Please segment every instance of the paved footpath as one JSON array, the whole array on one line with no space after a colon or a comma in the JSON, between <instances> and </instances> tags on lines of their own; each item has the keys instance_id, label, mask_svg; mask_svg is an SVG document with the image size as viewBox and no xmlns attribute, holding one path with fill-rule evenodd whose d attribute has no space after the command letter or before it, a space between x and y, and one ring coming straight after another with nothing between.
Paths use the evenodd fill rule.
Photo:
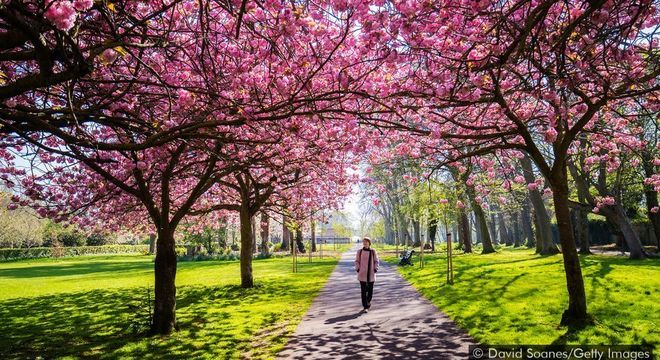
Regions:
<instances>
[{"instance_id":1,"label":"paved footpath","mask_svg":"<svg viewBox=\"0 0 660 360\"><path fill-rule=\"evenodd\" d=\"M395 267L382 261L377 275L371 309L368 313L362 312L359 283L354 269L355 248L342 255L338 265L302 320L288 343L279 355L280 359L468 359L468 345L475 343L470 337L432 304L421 296L410 284L399 275Z\"/></svg>"}]
</instances>

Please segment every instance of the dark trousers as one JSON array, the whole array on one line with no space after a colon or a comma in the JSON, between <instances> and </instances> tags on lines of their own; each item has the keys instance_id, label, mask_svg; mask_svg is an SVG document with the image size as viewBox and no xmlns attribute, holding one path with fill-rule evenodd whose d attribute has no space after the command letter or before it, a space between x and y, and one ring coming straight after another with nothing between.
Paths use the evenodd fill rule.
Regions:
<instances>
[{"instance_id":1,"label":"dark trousers","mask_svg":"<svg viewBox=\"0 0 660 360\"><path fill-rule=\"evenodd\" d=\"M361 294L362 304L364 308L368 308L370 307L370 303L372 299L374 282L368 282L360 281L361 289Z\"/></svg>"}]
</instances>

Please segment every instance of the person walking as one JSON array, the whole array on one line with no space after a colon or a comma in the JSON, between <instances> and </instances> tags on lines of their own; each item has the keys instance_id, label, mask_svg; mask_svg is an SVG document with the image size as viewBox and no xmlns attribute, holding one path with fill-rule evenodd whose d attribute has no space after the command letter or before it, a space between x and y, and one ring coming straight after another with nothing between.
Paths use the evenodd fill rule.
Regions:
<instances>
[{"instance_id":1,"label":"person walking","mask_svg":"<svg viewBox=\"0 0 660 360\"><path fill-rule=\"evenodd\" d=\"M355 263L355 269L358 274L358 278L361 288L361 298L363 307L363 311L368 312L371 306L371 302L373 294L373 289L377 272L379 268L379 259L375 249L371 249L371 239L367 237L363 237L363 247L357 251Z\"/></svg>"}]
</instances>

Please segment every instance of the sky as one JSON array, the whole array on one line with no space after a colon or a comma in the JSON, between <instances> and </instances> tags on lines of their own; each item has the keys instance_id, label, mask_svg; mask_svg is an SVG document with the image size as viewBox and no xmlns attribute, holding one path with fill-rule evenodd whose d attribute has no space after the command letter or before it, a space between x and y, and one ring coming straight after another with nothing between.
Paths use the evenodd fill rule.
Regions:
<instances>
[{"instance_id":1,"label":"sky","mask_svg":"<svg viewBox=\"0 0 660 360\"><path fill-rule=\"evenodd\" d=\"M359 204L360 196L357 185L354 185L352 191L351 195L345 200L344 204L342 211L346 214L348 218L351 222L353 228L355 229L359 228L359 221L361 212Z\"/></svg>"}]
</instances>

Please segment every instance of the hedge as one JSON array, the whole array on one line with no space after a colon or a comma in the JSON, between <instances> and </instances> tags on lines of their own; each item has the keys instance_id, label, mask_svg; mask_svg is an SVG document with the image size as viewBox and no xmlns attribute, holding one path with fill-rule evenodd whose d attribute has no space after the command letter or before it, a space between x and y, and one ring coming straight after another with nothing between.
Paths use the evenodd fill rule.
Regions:
<instances>
[{"instance_id":1,"label":"hedge","mask_svg":"<svg viewBox=\"0 0 660 360\"><path fill-rule=\"evenodd\" d=\"M37 258L62 257L67 257L84 255L105 254L146 253L148 253L149 245L103 245L101 246L89 246L67 247L46 247L24 248L8 248L0 249L0 261ZM177 247L177 252L181 251Z\"/></svg>"}]
</instances>

